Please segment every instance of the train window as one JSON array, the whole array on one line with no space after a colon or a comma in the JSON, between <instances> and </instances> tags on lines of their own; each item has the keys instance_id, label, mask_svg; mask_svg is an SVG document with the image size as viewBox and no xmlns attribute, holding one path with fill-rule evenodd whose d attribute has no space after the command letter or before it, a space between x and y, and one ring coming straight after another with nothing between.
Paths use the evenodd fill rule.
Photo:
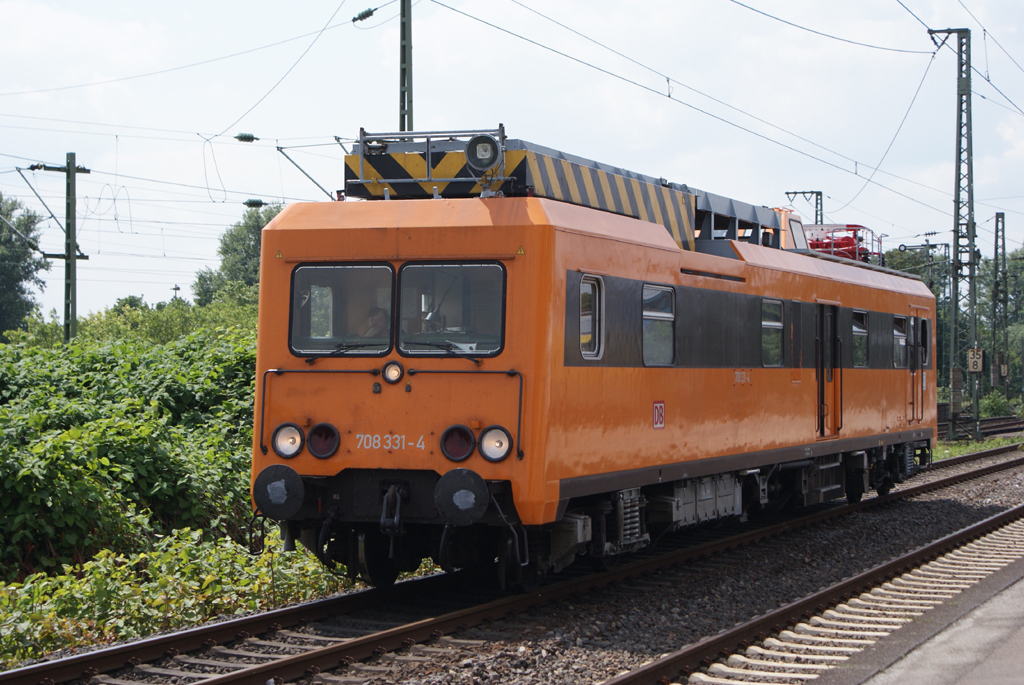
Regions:
<instances>
[{"instance_id":1,"label":"train window","mask_svg":"<svg viewBox=\"0 0 1024 685\"><path fill-rule=\"evenodd\" d=\"M929 330L929 320L923 318L918 321L920 321L918 336L919 334L919 340L918 344L920 349L920 366L923 368L928 366L929 362L930 345L931 341Z\"/></svg>"},{"instance_id":2,"label":"train window","mask_svg":"<svg viewBox=\"0 0 1024 685\"><path fill-rule=\"evenodd\" d=\"M861 311L854 311L852 318L853 360L853 367L868 367L868 329L867 320L868 316L867 312Z\"/></svg>"},{"instance_id":3,"label":"train window","mask_svg":"<svg viewBox=\"0 0 1024 685\"><path fill-rule=\"evenodd\" d=\"M770 300L764 299L762 303L762 364L766 367L781 367L783 363L783 307L781 301Z\"/></svg>"},{"instance_id":4,"label":"train window","mask_svg":"<svg viewBox=\"0 0 1024 685\"><path fill-rule=\"evenodd\" d=\"M391 318L393 279L393 269L388 265L301 265L293 272L290 334L289 343L294 353L300 355L334 354L351 355L379 355L387 352L391 345Z\"/></svg>"},{"instance_id":5,"label":"train window","mask_svg":"<svg viewBox=\"0 0 1024 685\"><path fill-rule=\"evenodd\" d=\"M644 285L642 296L642 328L643 361L646 366L666 366L674 363L674 333L675 325L674 302L674 290L667 287Z\"/></svg>"},{"instance_id":6,"label":"train window","mask_svg":"<svg viewBox=\"0 0 1024 685\"><path fill-rule=\"evenodd\" d=\"M906 317L894 317L893 330L893 368L907 368L908 362L907 337L907 321Z\"/></svg>"},{"instance_id":7,"label":"train window","mask_svg":"<svg viewBox=\"0 0 1024 685\"><path fill-rule=\"evenodd\" d=\"M398 343L399 352L404 355L447 355L492 356L498 354L503 346L505 294L505 270L499 263L446 263L442 264L406 264L399 271L400 293Z\"/></svg>"},{"instance_id":8,"label":"train window","mask_svg":"<svg viewBox=\"0 0 1024 685\"><path fill-rule=\"evenodd\" d=\"M601 288L601 282L599 278L584 276L581 282L580 289L580 349L583 356L590 359L595 359L601 357L602 347L601 343L603 330L601 318L603 307Z\"/></svg>"}]
</instances>

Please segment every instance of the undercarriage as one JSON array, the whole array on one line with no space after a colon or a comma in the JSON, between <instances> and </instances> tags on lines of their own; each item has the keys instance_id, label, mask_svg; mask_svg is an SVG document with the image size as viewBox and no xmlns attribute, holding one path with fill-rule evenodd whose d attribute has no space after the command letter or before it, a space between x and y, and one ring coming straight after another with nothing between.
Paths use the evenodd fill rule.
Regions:
<instances>
[{"instance_id":1,"label":"undercarriage","mask_svg":"<svg viewBox=\"0 0 1024 685\"><path fill-rule=\"evenodd\" d=\"M643 548L667 533L729 517L743 517L763 509L810 506L843 498L856 504L870 488L883 495L931 462L930 443L922 441L787 462L740 471L624 489L562 501L558 521L540 526L523 526L516 511L511 484L504 481L485 482L474 473L462 468L443 476L431 471L348 470L333 478L305 479L304 502L296 517L281 524L286 550L295 548L296 541L309 549L331 570L382 588L392 585L400 573L415 571L428 557L443 570L475 569L494 578L502 587L531 586L540 577L558 573L582 557L597 568L611 568L622 556Z\"/></svg>"}]
</instances>

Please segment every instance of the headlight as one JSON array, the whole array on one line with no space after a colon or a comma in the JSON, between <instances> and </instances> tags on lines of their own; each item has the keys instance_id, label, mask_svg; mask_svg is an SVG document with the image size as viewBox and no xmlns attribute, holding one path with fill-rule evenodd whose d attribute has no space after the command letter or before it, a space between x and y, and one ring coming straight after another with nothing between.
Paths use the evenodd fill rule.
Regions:
<instances>
[{"instance_id":1,"label":"headlight","mask_svg":"<svg viewBox=\"0 0 1024 685\"><path fill-rule=\"evenodd\" d=\"M404 374L404 367L397 361L388 362L383 368L382 373L384 380L390 384L398 383L402 378Z\"/></svg>"},{"instance_id":2,"label":"headlight","mask_svg":"<svg viewBox=\"0 0 1024 685\"><path fill-rule=\"evenodd\" d=\"M308 448L310 453L317 458L324 459L331 457L337 450L340 444L340 437L339 433L335 427L328 423L322 423L315 425L309 432L308 439Z\"/></svg>"},{"instance_id":3,"label":"headlight","mask_svg":"<svg viewBox=\"0 0 1024 685\"><path fill-rule=\"evenodd\" d=\"M495 425L484 429L479 440L478 447L481 454L486 460L493 462L498 462L504 460L511 452L513 444L510 432L503 427Z\"/></svg>"},{"instance_id":4,"label":"headlight","mask_svg":"<svg viewBox=\"0 0 1024 685\"><path fill-rule=\"evenodd\" d=\"M467 145L465 153L467 165L479 173L487 172L499 163L501 151L500 146L497 140L489 135L479 135L472 138Z\"/></svg>"},{"instance_id":5,"label":"headlight","mask_svg":"<svg viewBox=\"0 0 1024 685\"><path fill-rule=\"evenodd\" d=\"M274 450L281 458L291 458L300 452L303 446L304 442L303 434L300 428L294 424L286 423L277 427L274 431L271 442Z\"/></svg>"},{"instance_id":6,"label":"headlight","mask_svg":"<svg viewBox=\"0 0 1024 685\"><path fill-rule=\"evenodd\" d=\"M463 425L453 425L446 429L441 437L440 446L445 457L452 461L459 462L463 461L471 455L476 443L475 437L470 429Z\"/></svg>"}]
</instances>

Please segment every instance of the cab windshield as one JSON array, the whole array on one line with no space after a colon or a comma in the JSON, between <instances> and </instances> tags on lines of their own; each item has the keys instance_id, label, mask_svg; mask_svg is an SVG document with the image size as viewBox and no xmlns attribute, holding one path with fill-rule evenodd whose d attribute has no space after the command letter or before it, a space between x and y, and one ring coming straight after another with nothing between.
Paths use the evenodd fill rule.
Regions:
<instances>
[{"instance_id":1,"label":"cab windshield","mask_svg":"<svg viewBox=\"0 0 1024 685\"><path fill-rule=\"evenodd\" d=\"M344 354L382 355L391 349L391 333L394 271L390 265L303 265L294 270L293 276L290 339L291 348L296 355Z\"/></svg>"},{"instance_id":2,"label":"cab windshield","mask_svg":"<svg viewBox=\"0 0 1024 685\"><path fill-rule=\"evenodd\" d=\"M462 354L473 356L490 356L500 353L503 341L505 272L500 264L463 264L406 264L399 272L400 303L399 308L398 347L400 352L407 355L439 355Z\"/></svg>"}]
</instances>

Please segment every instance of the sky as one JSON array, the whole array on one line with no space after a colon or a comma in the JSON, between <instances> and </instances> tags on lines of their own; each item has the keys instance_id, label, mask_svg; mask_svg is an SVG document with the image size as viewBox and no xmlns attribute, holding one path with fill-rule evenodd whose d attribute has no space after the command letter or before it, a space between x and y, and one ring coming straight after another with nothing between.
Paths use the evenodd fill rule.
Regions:
<instances>
[{"instance_id":1,"label":"sky","mask_svg":"<svg viewBox=\"0 0 1024 685\"><path fill-rule=\"evenodd\" d=\"M1008 250L1024 246L1024 4L1017 0L862 0L856 3L813 0L651 0L641 3L594 0L413 0L413 121L416 130L493 129L504 123L508 136L757 205L790 206L812 221L814 206L786 191L822 190L826 223L863 224L884 235L884 248L952 241L957 102L955 40L938 49L926 29L969 28L971 32L974 181L978 249L992 256L995 212L1005 212ZM92 173L77 175L78 242L89 261L78 261L78 314L100 311L128 295L142 295L149 304L191 295L196 269L218 267L219 236L243 215L247 198L280 203L329 200L277 147L329 192L343 187L343 150L362 128L374 133L398 130L399 2L321 0L285 4L267 1L146 3L110 0L0 0L4 29L0 53L0 193L43 215L41 248L63 253L64 175L27 169L34 162L63 167L68 151ZM44 312L63 312L63 261L54 261L36 298ZM374 16L354 24L351 18L371 6ZM250 132L260 140L244 144L233 136Z\"/></svg>"}]
</instances>

